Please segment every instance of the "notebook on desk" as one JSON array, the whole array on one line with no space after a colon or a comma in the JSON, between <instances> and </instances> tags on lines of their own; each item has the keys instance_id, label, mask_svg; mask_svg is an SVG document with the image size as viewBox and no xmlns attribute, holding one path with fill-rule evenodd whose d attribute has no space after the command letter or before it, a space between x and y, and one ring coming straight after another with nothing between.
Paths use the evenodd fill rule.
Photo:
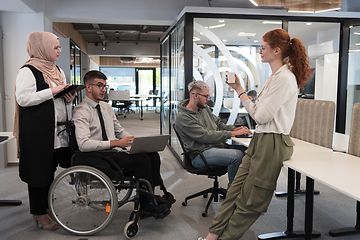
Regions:
<instances>
[{"instance_id":1,"label":"notebook on desk","mask_svg":"<svg viewBox=\"0 0 360 240\"><path fill-rule=\"evenodd\" d=\"M122 150L120 151L125 152L129 154L146 153L155 152L164 150L167 144L170 137L170 135L151 135L153 136L135 137L134 139L131 147L126 148L126 150Z\"/></svg>"}]
</instances>

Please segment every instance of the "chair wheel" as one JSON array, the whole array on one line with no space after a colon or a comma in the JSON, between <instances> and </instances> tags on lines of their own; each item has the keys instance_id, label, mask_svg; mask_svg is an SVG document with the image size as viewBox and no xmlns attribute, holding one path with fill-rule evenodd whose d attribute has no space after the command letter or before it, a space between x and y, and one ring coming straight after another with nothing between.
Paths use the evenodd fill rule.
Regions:
<instances>
[{"instance_id":1,"label":"chair wheel","mask_svg":"<svg viewBox=\"0 0 360 240\"><path fill-rule=\"evenodd\" d=\"M137 222L135 225L134 221L130 221L125 225L124 230L124 235L129 239L133 238L137 235L139 228L139 226Z\"/></svg>"},{"instance_id":2,"label":"chair wheel","mask_svg":"<svg viewBox=\"0 0 360 240\"><path fill-rule=\"evenodd\" d=\"M185 202L182 202L182 206L187 206L187 202L183 201Z\"/></svg>"},{"instance_id":3,"label":"chair wheel","mask_svg":"<svg viewBox=\"0 0 360 240\"><path fill-rule=\"evenodd\" d=\"M207 217L207 213L205 212L203 212L202 215L202 217Z\"/></svg>"},{"instance_id":4,"label":"chair wheel","mask_svg":"<svg viewBox=\"0 0 360 240\"><path fill-rule=\"evenodd\" d=\"M126 115L123 117L126 118Z\"/></svg>"},{"instance_id":5,"label":"chair wheel","mask_svg":"<svg viewBox=\"0 0 360 240\"><path fill-rule=\"evenodd\" d=\"M208 196L207 192L206 194L203 194L203 198L207 198Z\"/></svg>"}]
</instances>

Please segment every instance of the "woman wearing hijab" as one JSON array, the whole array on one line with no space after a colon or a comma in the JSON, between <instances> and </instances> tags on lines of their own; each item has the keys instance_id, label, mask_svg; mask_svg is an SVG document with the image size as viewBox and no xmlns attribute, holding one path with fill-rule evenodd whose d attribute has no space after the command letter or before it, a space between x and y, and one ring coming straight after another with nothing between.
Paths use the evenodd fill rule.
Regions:
<instances>
[{"instance_id":1,"label":"woman wearing hijab","mask_svg":"<svg viewBox=\"0 0 360 240\"><path fill-rule=\"evenodd\" d=\"M67 136L62 134L58 135L61 130L56 123L67 119L66 106L65 101L68 105L74 98L75 94L68 94L61 98L54 99L54 96L69 85L65 84L66 78L63 71L54 64L58 58L61 51L58 37L52 33L46 32L31 32L27 38L27 51L30 57L23 65L18 72L16 79L15 98L16 96L16 108L14 130L14 135L17 139L18 147L18 156L20 161L19 168L20 179L28 184L28 188L30 207L30 211L37 227L39 222L45 230L54 230L59 227L53 220L48 207L48 191L53 180L56 168L62 159L70 157L70 151L68 145Z\"/></svg>"}]
</instances>

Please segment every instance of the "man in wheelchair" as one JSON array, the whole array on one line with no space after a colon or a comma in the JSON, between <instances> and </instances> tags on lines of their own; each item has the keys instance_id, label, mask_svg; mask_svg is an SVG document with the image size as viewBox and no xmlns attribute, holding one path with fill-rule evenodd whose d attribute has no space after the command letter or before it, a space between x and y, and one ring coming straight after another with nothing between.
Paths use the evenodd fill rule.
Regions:
<instances>
[{"instance_id":1,"label":"man in wheelchair","mask_svg":"<svg viewBox=\"0 0 360 240\"><path fill-rule=\"evenodd\" d=\"M80 104L75 107L72 120L75 126L76 139L80 152L89 152L112 149L111 154L105 154L109 157L121 168L124 176L134 176L136 180L140 178L146 180L150 183L152 192L157 185L164 191L165 195L161 197L155 196L157 206L153 206L149 198L145 195L140 194L140 218L144 218L153 216L157 219L166 217L170 212L170 207L175 201L172 194L166 191L160 173L160 158L158 152L136 154L130 155L123 150L126 147L131 146L134 138L122 127L117 119L111 106L107 103L102 101L105 93L108 87L106 84L107 77L102 73L98 71L90 71L84 75L84 83L86 86L86 96ZM141 188L148 189L145 183Z\"/></svg>"}]
</instances>

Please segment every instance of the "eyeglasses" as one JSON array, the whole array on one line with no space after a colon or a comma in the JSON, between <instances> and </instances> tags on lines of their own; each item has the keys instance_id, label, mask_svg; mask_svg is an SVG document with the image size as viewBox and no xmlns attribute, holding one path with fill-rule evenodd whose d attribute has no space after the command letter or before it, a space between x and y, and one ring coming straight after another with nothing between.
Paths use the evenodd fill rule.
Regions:
<instances>
[{"instance_id":1,"label":"eyeglasses","mask_svg":"<svg viewBox=\"0 0 360 240\"><path fill-rule=\"evenodd\" d=\"M97 86L100 90L103 90L105 87L106 91L109 87L109 85L106 85L99 83L95 84L90 84L88 85L93 85Z\"/></svg>"},{"instance_id":2,"label":"eyeglasses","mask_svg":"<svg viewBox=\"0 0 360 240\"><path fill-rule=\"evenodd\" d=\"M196 93L199 95L206 98L206 99L210 99L210 96L208 95L203 95L199 93Z\"/></svg>"},{"instance_id":3,"label":"eyeglasses","mask_svg":"<svg viewBox=\"0 0 360 240\"><path fill-rule=\"evenodd\" d=\"M55 47L54 50L58 51L62 51L62 47Z\"/></svg>"},{"instance_id":4,"label":"eyeglasses","mask_svg":"<svg viewBox=\"0 0 360 240\"><path fill-rule=\"evenodd\" d=\"M259 47L259 52L262 51L266 50L266 48L264 47Z\"/></svg>"}]
</instances>

